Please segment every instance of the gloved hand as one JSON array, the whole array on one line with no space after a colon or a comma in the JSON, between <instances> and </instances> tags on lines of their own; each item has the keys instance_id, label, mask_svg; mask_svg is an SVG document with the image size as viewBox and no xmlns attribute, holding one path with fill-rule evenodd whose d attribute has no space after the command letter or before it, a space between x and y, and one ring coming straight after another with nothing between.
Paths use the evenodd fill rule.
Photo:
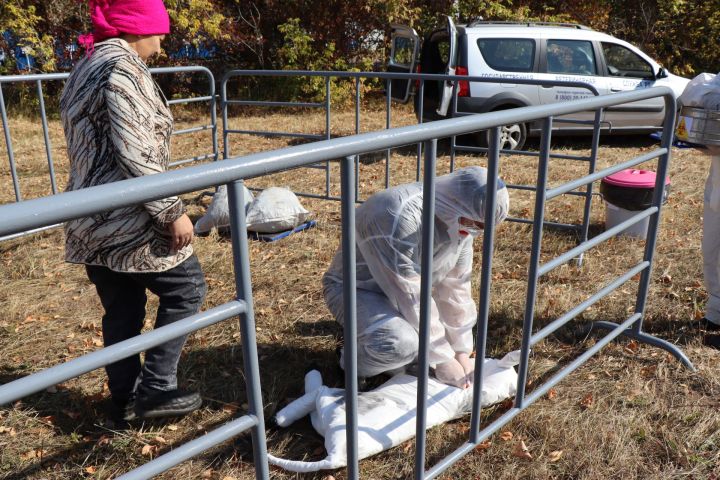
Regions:
<instances>
[{"instance_id":1,"label":"gloved hand","mask_svg":"<svg viewBox=\"0 0 720 480\"><path fill-rule=\"evenodd\" d=\"M458 363L462 366L465 373L468 384L473 384L475 363L474 359L469 357L469 354L465 353L456 353L455 358Z\"/></svg>"},{"instance_id":2,"label":"gloved hand","mask_svg":"<svg viewBox=\"0 0 720 480\"><path fill-rule=\"evenodd\" d=\"M437 365L435 366L435 377L443 383L461 388L468 388L470 385L467 380L467 376L461 364L457 360L453 359Z\"/></svg>"}]
</instances>

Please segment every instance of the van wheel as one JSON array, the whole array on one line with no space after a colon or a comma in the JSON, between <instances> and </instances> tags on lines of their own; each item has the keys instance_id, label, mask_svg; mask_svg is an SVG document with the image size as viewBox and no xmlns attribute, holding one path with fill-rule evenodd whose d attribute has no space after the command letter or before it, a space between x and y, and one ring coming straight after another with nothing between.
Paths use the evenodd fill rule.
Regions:
<instances>
[{"instance_id":1,"label":"van wheel","mask_svg":"<svg viewBox=\"0 0 720 480\"><path fill-rule=\"evenodd\" d=\"M500 128L500 149L509 150L521 150L526 142L527 136L527 128L525 123L519 123L515 124L505 125ZM483 146L489 146L490 131L484 131L482 134Z\"/></svg>"}]
</instances>

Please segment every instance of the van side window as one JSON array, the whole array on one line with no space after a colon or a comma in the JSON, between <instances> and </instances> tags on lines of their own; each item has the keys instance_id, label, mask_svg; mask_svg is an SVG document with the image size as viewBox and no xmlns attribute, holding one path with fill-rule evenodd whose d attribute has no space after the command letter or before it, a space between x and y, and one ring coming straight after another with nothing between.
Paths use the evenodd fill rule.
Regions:
<instances>
[{"instance_id":1,"label":"van side window","mask_svg":"<svg viewBox=\"0 0 720 480\"><path fill-rule=\"evenodd\" d=\"M399 36L394 38L394 41L392 47L391 64L399 66L410 66L413 61L413 55L415 51L415 41L411 38Z\"/></svg>"},{"instance_id":2,"label":"van side window","mask_svg":"<svg viewBox=\"0 0 720 480\"><path fill-rule=\"evenodd\" d=\"M641 57L624 46L607 42L602 42L602 48L608 69L608 74L611 76L640 78L651 80L655 78L653 69L651 65Z\"/></svg>"},{"instance_id":3,"label":"van side window","mask_svg":"<svg viewBox=\"0 0 720 480\"><path fill-rule=\"evenodd\" d=\"M546 66L547 73L555 73L579 75L596 75L597 73L595 58L591 42L587 41L561 40L548 40L546 50Z\"/></svg>"},{"instance_id":4,"label":"van side window","mask_svg":"<svg viewBox=\"0 0 720 480\"><path fill-rule=\"evenodd\" d=\"M504 39L478 39L477 43L481 53L485 61L492 69L500 71L521 72L530 72L534 71L535 46L535 41L531 39L515 39L508 38Z\"/></svg>"}]
</instances>

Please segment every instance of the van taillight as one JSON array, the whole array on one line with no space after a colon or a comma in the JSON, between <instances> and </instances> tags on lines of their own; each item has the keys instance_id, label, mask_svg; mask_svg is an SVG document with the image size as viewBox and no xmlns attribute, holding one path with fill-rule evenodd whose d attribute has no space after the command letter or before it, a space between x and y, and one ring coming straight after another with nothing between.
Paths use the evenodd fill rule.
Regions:
<instances>
[{"instance_id":1,"label":"van taillight","mask_svg":"<svg viewBox=\"0 0 720 480\"><path fill-rule=\"evenodd\" d=\"M460 80L458 84L458 97L470 97L470 91L469 82ZM468 71L467 67L457 66L455 72L456 75L461 75L468 76Z\"/></svg>"},{"instance_id":2,"label":"van taillight","mask_svg":"<svg viewBox=\"0 0 720 480\"><path fill-rule=\"evenodd\" d=\"M419 91L420 85L420 79L416 79L415 81L415 85L416 91ZM418 64L416 67L416 73L421 73L421 66Z\"/></svg>"}]
</instances>

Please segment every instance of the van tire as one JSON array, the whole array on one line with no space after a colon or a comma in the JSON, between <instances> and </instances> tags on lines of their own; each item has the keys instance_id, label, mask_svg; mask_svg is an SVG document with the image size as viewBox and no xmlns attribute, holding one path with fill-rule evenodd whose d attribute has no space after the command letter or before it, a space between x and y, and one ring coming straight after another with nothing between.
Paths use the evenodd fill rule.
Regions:
<instances>
[{"instance_id":1,"label":"van tire","mask_svg":"<svg viewBox=\"0 0 720 480\"><path fill-rule=\"evenodd\" d=\"M522 150L527 139L527 125L524 123L518 123L502 126L500 132L500 149L511 150ZM490 132L488 129L483 131L477 132L477 139L480 146L488 148L489 144Z\"/></svg>"},{"instance_id":2,"label":"van tire","mask_svg":"<svg viewBox=\"0 0 720 480\"><path fill-rule=\"evenodd\" d=\"M500 149L515 150L522 150L525 144L527 137L527 127L525 123L518 123L516 124L501 126L500 137Z\"/></svg>"}]
</instances>

